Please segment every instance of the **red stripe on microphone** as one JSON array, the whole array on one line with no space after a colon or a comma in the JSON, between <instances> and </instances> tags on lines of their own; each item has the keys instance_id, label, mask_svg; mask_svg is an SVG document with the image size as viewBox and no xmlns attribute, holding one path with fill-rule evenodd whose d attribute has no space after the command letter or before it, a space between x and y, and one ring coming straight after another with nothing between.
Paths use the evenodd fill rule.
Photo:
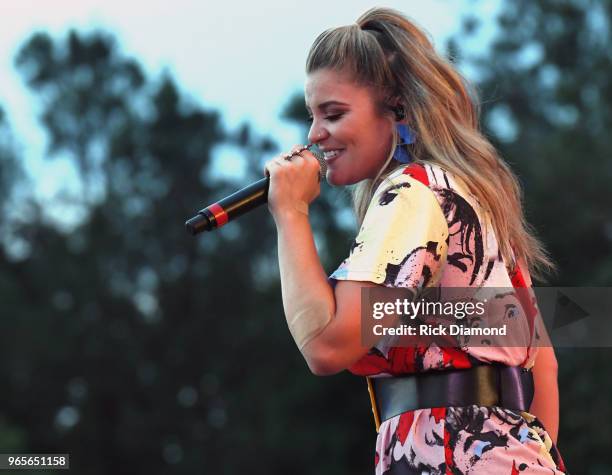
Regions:
<instances>
[{"instance_id":1,"label":"red stripe on microphone","mask_svg":"<svg viewBox=\"0 0 612 475\"><path fill-rule=\"evenodd\" d=\"M208 209L213 215L215 219L216 223L216 227L220 227L224 225L228 222L228 216L225 210L217 203L216 203L209 206Z\"/></svg>"}]
</instances>

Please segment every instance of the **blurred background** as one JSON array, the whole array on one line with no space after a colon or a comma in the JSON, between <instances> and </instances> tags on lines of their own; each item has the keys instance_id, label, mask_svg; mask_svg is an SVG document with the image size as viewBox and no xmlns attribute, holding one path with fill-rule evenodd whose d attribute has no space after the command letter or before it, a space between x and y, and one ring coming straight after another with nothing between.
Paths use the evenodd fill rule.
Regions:
<instances>
[{"instance_id":1,"label":"blurred background","mask_svg":"<svg viewBox=\"0 0 612 475\"><path fill-rule=\"evenodd\" d=\"M273 223L265 208L260 209L215 233L192 238L182 225L194 211L262 176L263 161L306 140L307 124L303 101L304 62L310 44L323 29L351 23L374 3L362 1L257 2L65 1L43 2L7 0L0 3L0 449L2 453L70 453L73 474L232 474L236 473L321 474L369 474L373 471L375 434L364 380L347 374L321 379L310 374L287 330L282 312ZM431 34L439 52L450 57L462 73L476 84L482 100L482 127L522 180L528 217L560 267L548 286L608 286L612 280L612 156L610 0L406 1L384 3L405 13ZM611 349L558 349L561 425L558 445L571 474L612 474L612 382L609 376ZM329 272L346 256L355 228L346 191L325 187L311 214L321 255Z\"/></svg>"}]
</instances>

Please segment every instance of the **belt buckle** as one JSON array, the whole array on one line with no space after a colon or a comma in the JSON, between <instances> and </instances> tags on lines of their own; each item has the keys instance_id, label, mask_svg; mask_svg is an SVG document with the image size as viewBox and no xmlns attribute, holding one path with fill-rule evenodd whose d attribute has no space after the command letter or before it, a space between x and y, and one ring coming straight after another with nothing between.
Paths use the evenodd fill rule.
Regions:
<instances>
[{"instance_id":1,"label":"belt buckle","mask_svg":"<svg viewBox=\"0 0 612 475\"><path fill-rule=\"evenodd\" d=\"M370 377L366 376L366 380L373 414L376 432L378 433L381 424L380 420L380 416L378 408L374 389L373 384Z\"/></svg>"}]
</instances>

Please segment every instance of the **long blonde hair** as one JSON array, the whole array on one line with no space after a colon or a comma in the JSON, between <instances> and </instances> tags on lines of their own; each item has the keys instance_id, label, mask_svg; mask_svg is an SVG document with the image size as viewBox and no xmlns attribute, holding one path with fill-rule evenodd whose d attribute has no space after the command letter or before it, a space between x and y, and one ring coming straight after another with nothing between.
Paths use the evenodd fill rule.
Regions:
<instances>
[{"instance_id":1,"label":"long blonde hair","mask_svg":"<svg viewBox=\"0 0 612 475\"><path fill-rule=\"evenodd\" d=\"M516 261L525 262L533 276L542 279L546 271L554 270L554 266L546 251L525 219L522 208L522 192L517 178L479 129L479 104L477 93L446 59L437 54L427 35L399 11L386 8L372 8L359 17L355 24L326 30L316 38L309 52L306 63L306 74L325 68L346 72L360 85L370 87L377 97L381 114L390 114L394 104L401 103L406 113L407 124L416 132L416 142L410 146L410 153L418 163L433 163L450 172L467 186L484 210L489 213L502 256L508 266L514 267ZM401 164L391 159L391 154L376 177L359 183L353 190L353 205L360 224L376 186ZM397 137L394 132L392 152L397 142Z\"/></svg>"}]
</instances>

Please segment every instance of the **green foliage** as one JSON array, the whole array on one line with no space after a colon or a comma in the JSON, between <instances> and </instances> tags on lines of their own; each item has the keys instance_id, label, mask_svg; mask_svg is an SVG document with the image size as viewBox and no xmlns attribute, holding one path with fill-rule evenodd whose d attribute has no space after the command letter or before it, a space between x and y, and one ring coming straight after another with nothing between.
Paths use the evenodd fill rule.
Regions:
<instances>
[{"instance_id":1,"label":"green foliage","mask_svg":"<svg viewBox=\"0 0 612 475\"><path fill-rule=\"evenodd\" d=\"M19 165L19 161L9 124L4 111L0 106L0 207L5 206L13 191L15 186L19 181L24 179L23 172ZM0 230L2 230L4 224L6 209L0 209Z\"/></svg>"},{"instance_id":2,"label":"green foliage","mask_svg":"<svg viewBox=\"0 0 612 475\"><path fill-rule=\"evenodd\" d=\"M82 218L68 230L47 218L43 204L22 196L18 214L6 212L27 183L5 116L0 112L0 255L0 371L4 385L0 397L0 446L6 451L71 453L73 471L80 474L135 473L371 473L374 435L364 381L346 374L330 378L313 378L291 340L282 316L273 224L265 210L258 210L213 234L194 239L184 232L183 223L196 209L236 189L237 183L210 179L214 149L227 144L241 149L247 164L246 183L261 176L261 156L278 149L272 138L258 135L247 123L232 133L222 129L219 113L189 102L170 76L148 79L136 60L123 56L110 34L70 32L66 39L55 39L42 32L30 37L18 54L16 64L41 106L41 122L49 136L48 158L69 157L80 175L81 192L65 198L66 212L79 208ZM504 3L497 39L483 58L471 58L462 51L462 36L453 39L450 48L454 62L470 61L480 69L484 127L523 180L528 217L561 266L555 285L606 285L612 274L610 246L610 135L605 133L610 124L610 104L609 2L518 1ZM561 426L559 447L572 473L607 473L611 467L608 451L612 436L605 426L591 438L592 421L609 421L612 389L605 377L608 351L560 351ZM348 251L351 233L338 224L349 204L345 193L325 187L311 215L326 267L331 270ZM283 117L306 128L302 94L289 100ZM478 33L479 20L470 16L463 35Z\"/></svg>"},{"instance_id":3,"label":"green foliage","mask_svg":"<svg viewBox=\"0 0 612 475\"><path fill-rule=\"evenodd\" d=\"M0 292L2 296L1 373L6 383L0 402L10 423L0 434L8 442L20 434L22 451L71 452L73 468L81 474L116 473L234 473L259 465L261 473L336 473L347 464L349 444L336 448L335 439L347 440L356 424L364 424L370 430L365 389L359 380L324 382L311 376L291 340L282 315L272 219L261 209L216 233L194 239L185 232L182 222L201 206L234 190L237 184L209 180L213 148L233 142L249 157L247 179L261 176L261 164L255 160L276 147L270 138L258 136L246 125L234 135L221 129L218 112L207 111L185 99L170 76L148 81L135 61L121 55L110 36L98 32L85 35L71 32L65 42L53 40L46 34L35 34L22 48L15 63L42 104L42 122L49 135L49 155L71 158L83 184L81 194L67 197L67 204L80 206L86 217L68 232L45 219L40 208L31 221L16 223L15 239L26 241L29 251L20 257L4 249L0 255ZM358 386L358 394L344 409L364 416L345 426L336 416L320 423L337 429L323 436L314 420L329 411L328 390L347 393ZM318 218L322 248L329 249L327 243L348 240L335 224L330 199L323 198L320 205L331 212ZM312 457L318 450L327 450L327 457ZM352 444L372 443L365 436ZM11 172L3 161L2 173ZM366 461L372 450L363 450Z\"/></svg>"}]
</instances>

